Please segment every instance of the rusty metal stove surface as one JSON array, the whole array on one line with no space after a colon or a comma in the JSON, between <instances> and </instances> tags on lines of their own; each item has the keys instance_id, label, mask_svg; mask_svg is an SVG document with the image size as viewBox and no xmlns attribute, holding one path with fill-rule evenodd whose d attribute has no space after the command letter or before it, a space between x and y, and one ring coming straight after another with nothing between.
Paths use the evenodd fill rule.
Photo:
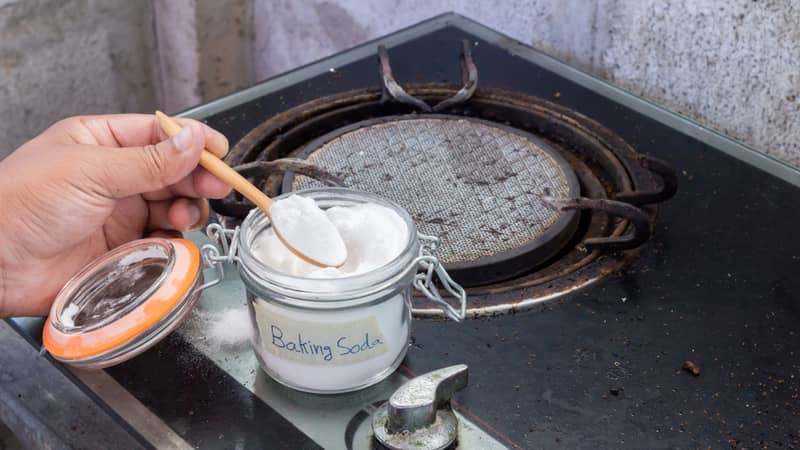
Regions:
<instances>
[{"instance_id":1,"label":"rusty metal stove surface","mask_svg":"<svg viewBox=\"0 0 800 450\"><path fill-rule=\"evenodd\" d=\"M783 180L800 180L800 173L781 169L781 165L751 165L760 156L695 124L539 54L510 39L478 27L475 36L464 32L462 20L455 25L391 48L395 74L407 93L434 106L459 93L464 85L423 85L424 80L459 79L451 58L461 39L468 36L481 71L481 84L468 103L439 112L481 118L527 130L554 146L573 166L584 196L640 204L658 200L663 182L648 167L667 174L648 154L674 162L681 179L681 191L661 208L655 221L653 207L643 206L653 237L638 250L602 252L586 239L630 234L632 225L603 213L582 215L580 227L560 265L551 265L516 281L468 289L475 304L496 300L511 303L557 295L564 301L540 302L542 313L513 314L461 323L416 320L406 366L420 374L453 363L469 364L471 382L456 404L511 448L799 448L800 342L797 338L800 241L791 238L797 230L800 188ZM281 90L204 117L239 142L232 151L231 162L254 163L294 155L310 140L358 121L418 111L410 105L381 101L382 91L363 87L377 84L373 43L360 61L344 66L322 64L317 78L285 88L283 77L273 81ZM224 374L206 381L193 367L181 371L180 359L165 348L134 368L123 368L115 375L181 430L188 430L193 443L215 442L219 433L232 434L252 423L247 442L275 445L273 440L262 440L266 421L257 401L216 383L229 379ZM188 407L146 384L156 361L162 374L177 368L174 386L207 406L186 419ZM684 360L692 360L702 371L698 378L681 370ZM280 174L267 181L267 188L280 189ZM562 295L599 277L605 281Z\"/></svg>"},{"instance_id":2,"label":"rusty metal stove surface","mask_svg":"<svg viewBox=\"0 0 800 450\"><path fill-rule=\"evenodd\" d=\"M535 206L544 200L561 214L581 211L580 216L560 216L560 226L548 229L540 241L510 249L511 258L499 252L468 262L451 260L454 279L468 287L468 317L504 314L530 309L587 286L620 271L639 254L638 247L648 240L656 217L655 204L673 196L677 188L675 173L665 163L640 153L609 129L577 112L543 99L501 89L477 87L477 72L466 42L462 47L462 86L435 84L399 86L393 78L386 51L378 52L384 89L359 89L313 100L272 117L250 131L234 147L226 160L272 194L299 187L293 180L293 173L259 168L258 161L322 161L316 168L329 169L341 178L378 193L389 191L380 185L381 177L400 175L362 166L359 175L353 171L354 161L344 162L365 150L346 152L336 139L349 139L345 144L358 147L355 130L369 129L381 135L379 146L385 153L393 150L386 142L414 135L413 127L394 128L395 134L386 135L387 126L398 120L420 125L432 117L441 117L458 124L459 120L483 124L492 129L515 130L537 143L531 153L537 156L544 147L559 163L565 160L571 169L562 171L578 178L579 189L560 190L556 182L547 196L535 191L528 211L542 211ZM242 218L252 206L234 194L225 200L211 202L214 209L225 217ZM431 227L406 194L390 193L414 213L420 228ZM440 313L420 297L415 297L417 317L441 317ZM491 192L484 185L472 190L473 204ZM484 167L480 178L485 184L493 174ZM513 194L508 196L506 208L513 208ZM417 185L410 191L425 195ZM459 253L451 248L445 256ZM441 116L426 115L433 110ZM466 167L472 159L460 162ZM432 217L437 222L445 219Z\"/></svg>"},{"instance_id":3,"label":"rusty metal stove surface","mask_svg":"<svg viewBox=\"0 0 800 450\"><path fill-rule=\"evenodd\" d=\"M455 324L437 321L416 321L410 364L427 370L452 362L466 362L481 370L475 378L482 388L467 394L464 402L478 413L490 414L489 424L520 444L512 448L768 448L800 446L797 402L792 400L800 388L798 321L798 241L789 237L797 227L800 175L708 130L541 55L529 65L525 45L503 36L488 46L482 34L474 49L483 84L467 103L443 112L502 122L529 131L550 143L573 165L584 195L642 206L654 236L638 250L602 252L587 240L627 234L633 226L602 213L582 216L579 232L560 262L511 282L469 289L471 301L486 313L497 305L535 303L545 310L540 314L519 314ZM275 159L295 154L311 139L361 120L415 112L414 106L382 102L380 89L367 89L373 57L319 78L311 87L331 82L337 89L313 91L316 95L291 97L285 91L251 105L211 117L211 124L240 123L236 138L244 137L232 152L232 161ZM436 106L461 90L463 86L419 84L437 70L457 79L444 46L455 47L463 34L446 30L420 42L391 48L392 56L404 63L394 68L407 93ZM645 153L674 162L681 179L681 191L660 210L658 220L650 203L664 197L661 186L673 184L669 172ZM699 378L680 370L687 358L703 369ZM285 96L294 107L286 111L272 106ZM265 188L280 190L281 174L267 181ZM259 120L237 120L242 111L261 115ZM348 80L361 76L361 86L338 81L339 75ZM580 291L597 279L606 280ZM564 299L548 303L539 300L549 298Z\"/></svg>"}]
</instances>

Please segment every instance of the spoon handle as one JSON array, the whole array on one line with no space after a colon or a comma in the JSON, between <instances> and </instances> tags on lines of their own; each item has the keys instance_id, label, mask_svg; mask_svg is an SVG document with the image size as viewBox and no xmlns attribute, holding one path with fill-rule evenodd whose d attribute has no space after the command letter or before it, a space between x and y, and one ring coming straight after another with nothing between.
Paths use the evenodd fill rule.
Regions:
<instances>
[{"instance_id":1,"label":"spoon handle","mask_svg":"<svg viewBox=\"0 0 800 450\"><path fill-rule=\"evenodd\" d=\"M244 196L265 212L268 212L273 200L265 194L223 161L209 151L204 149L200 157L199 164L222 181L233 188Z\"/></svg>"},{"instance_id":2,"label":"spoon handle","mask_svg":"<svg viewBox=\"0 0 800 450\"><path fill-rule=\"evenodd\" d=\"M199 164L208 171L225 183L230 186L252 202L267 214L272 203L272 199L265 194L260 190L214 154L204 148L200 156ZM181 126L171 118L157 110L155 114L163 131L170 137L180 132Z\"/></svg>"}]
</instances>

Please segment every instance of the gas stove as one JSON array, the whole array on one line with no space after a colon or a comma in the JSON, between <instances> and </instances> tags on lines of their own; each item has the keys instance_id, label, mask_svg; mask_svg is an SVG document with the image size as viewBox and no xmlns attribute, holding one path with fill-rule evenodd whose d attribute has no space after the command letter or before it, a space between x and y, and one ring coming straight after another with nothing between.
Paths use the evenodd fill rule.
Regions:
<instances>
[{"instance_id":1,"label":"gas stove","mask_svg":"<svg viewBox=\"0 0 800 450\"><path fill-rule=\"evenodd\" d=\"M272 117L252 129L233 148L227 161L272 195L333 184L375 193L400 204L413 215L420 232L442 238L436 254L456 281L470 289L469 317L475 317L520 311L591 284L620 269L637 255L635 250L648 239L655 216L655 204L672 197L677 189L675 172L664 162L639 152L606 127L573 110L541 98L506 89L478 87L479 71L471 49L479 44L463 38L460 55L463 86L429 83L400 86L393 75L389 54L384 45L377 48L381 87L351 90L309 101ZM229 198L211 202L215 210L234 221L244 217L253 206L234 193ZM415 310L418 317L444 315L438 308L426 308L422 300Z\"/></svg>"},{"instance_id":2,"label":"gas stove","mask_svg":"<svg viewBox=\"0 0 800 450\"><path fill-rule=\"evenodd\" d=\"M71 371L60 376L85 392L129 437L130 446L225 448L372 448L373 419L390 396L408 382L433 371L461 388L452 397L459 448L655 448L800 446L798 305L800 245L791 237L799 218L793 207L800 199L800 173L679 116L644 101L460 16L447 14L185 112L221 130L235 144L228 161L272 194L322 184L342 184L388 196L411 211L422 231L444 237L441 258L468 293L468 319L460 323L444 321L424 298L417 298L409 355L395 374L374 387L351 394L320 396L291 391L264 375L248 345L224 345L205 335L209 324L196 317L145 354L102 372ZM196 307L200 318L245 303L244 287L231 269L222 284L206 292ZM213 205L225 225L235 225L250 206L233 196ZM40 321L15 320L13 328L38 346ZM398 147L420 154L417 159L401 156ZM44 356L35 363L60 367ZM66 423L62 418L47 425L53 430ZM190 237L201 245L208 241L200 234ZM474 201L467 218L463 204Z\"/></svg>"}]
</instances>

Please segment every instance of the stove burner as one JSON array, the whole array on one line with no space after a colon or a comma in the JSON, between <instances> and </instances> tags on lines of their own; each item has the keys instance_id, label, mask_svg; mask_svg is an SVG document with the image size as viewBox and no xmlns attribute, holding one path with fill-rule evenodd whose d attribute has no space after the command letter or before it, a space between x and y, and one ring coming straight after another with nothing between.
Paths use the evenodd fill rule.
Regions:
<instances>
[{"instance_id":1,"label":"stove burner","mask_svg":"<svg viewBox=\"0 0 800 450\"><path fill-rule=\"evenodd\" d=\"M677 190L675 173L666 163L636 152L627 142L604 126L574 111L542 99L495 88L477 88L477 72L465 40L461 56L463 85L435 84L401 86L394 80L386 50L378 49L383 88L350 91L314 100L268 119L241 139L226 158L228 162L271 194L310 185L309 175L330 184L337 178L321 171L316 166L340 173L351 186L377 193L395 200L413 213L421 229L444 237L449 244L442 258L462 273L453 272L454 279L468 288L468 318L527 310L616 273L637 256L642 244L648 240L658 210L653 204L669 199ZM237 220L245 216L253 205L234 195L211 204L217 213ZM465 216L467 205L476 205L478 213L467 229L451 230L455 212ZM440 317L442 312L416 297L414 313L418 317ZM307 163L296 178L281 169L289 169L299 161ZM520 238L502 235L509 228L524 235ZM487 212L492 206L503 213L493 217ZM544 210L545 202L556 210ZM493 227L499 234L482 228Z\"/></svg>"},{"instance_id":2,"label":"stove burner","mask_svg":"<svg viewBox=\"0 0 800 450\"><path fill-rule=\"evenodd\" d=\"M409 211L422 233L437 236L443 240L436 253L452 276L473 286L512 278L547 259L560 250L576 229L578 216L575 211L561 211L542 200L544 195L560 198L576 198L580 192L577 177L565 160L545 143L526 132L479 119L440 115L410 115L369 120L336 130L308 144L298 156L341 177L349 187L374 193L396 202ZM283 185L284 191L323 186L311 178L288 176Z\"/></svg>"}]
</instances>

